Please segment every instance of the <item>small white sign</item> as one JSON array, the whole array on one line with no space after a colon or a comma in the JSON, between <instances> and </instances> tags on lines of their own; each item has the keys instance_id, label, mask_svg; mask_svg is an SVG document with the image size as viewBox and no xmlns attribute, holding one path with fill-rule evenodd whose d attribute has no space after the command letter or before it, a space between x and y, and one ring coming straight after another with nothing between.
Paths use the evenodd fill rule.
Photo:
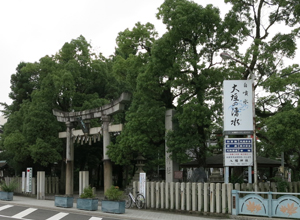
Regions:
<instances>
[{"instance_id":1,"label":"small white sign","mask_svg":"<svg viewBox=\"0 0 300 220\"><path fill-rule=\"evenodd\" d=\"M140 173L139 176L139 193L142 194L146 199L146 173Z\"/></svg>"},{"instance_id":2,"label":"small white sign","mask_svg":"<svg viewBox=\"0 0 300 220\"><path fill-rule=\"evenodd\" d=\"M224 108L224 134L253 134L253 111L252 88L252 80L226 80L223 82Z\"/></svg>"},{"instance_id":3,"label":"small white sign","mask_svg":"<svg viewBox=\"0 0 300 220\"><path fill-rule=\"evenodd\" d=\"M32 168L30 167L31 168L27 168L27 172L26 177L27 177L26 181L27 179L26 184L26 191L27 193L31 193L32 191Z\"/></svg>"}]
</instances>

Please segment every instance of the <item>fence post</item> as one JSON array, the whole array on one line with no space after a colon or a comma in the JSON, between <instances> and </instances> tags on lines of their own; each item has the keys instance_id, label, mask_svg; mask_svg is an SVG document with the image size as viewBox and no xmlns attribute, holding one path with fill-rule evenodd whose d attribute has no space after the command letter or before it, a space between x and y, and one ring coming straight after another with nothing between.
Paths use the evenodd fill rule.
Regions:
<instances>
[{"instance_id":1,"label":"fence post","mask_svg":"<svg viewBox=\"0 0 300 220\"><path fill-rule=\"evenodd\" d=\"M232 212L232 191L233 185L234 184L231 183L227 184L227 191L228 205L228 213L231 214Z\"/></svg>"},{"instance_id":2,"label":"fence post","mask_svg":"<svg viewBox=\"0 0 300 220\"><path fill-rule=\"evenodd\" d=\"M18 187L17 192L19 193L23 193L23 189L22 191L24 185L24 193L25 191L25 179L23 184L22 178L23 180L23 177L18 177L17 179ZM24 175L25 178L25 171L24 174L21 175Z\"/></svg>"},{"instance_id":3,"label":"fence post","mask_svg":"<svg viewBox=\"0 0 300 220\"><path fill-rule=\"evenodd\" d=\"M297 182L293 182L294 193L298 193Z\"/></svg>"},{"instance_id":4,"label":"fence post","mask_svg":"<svg viewBox=\"0 0 300 220\"><path fill-rule=\"evenodd\" d=\"M55 194L58 194L59 192L59 179L57 176L55 180L56 188Z\"/></svg>"},{"instance_id":5,"label":"fence post","mask_svg":"<svg viewBox=\"0 0 300 220\"><path fill-rule=\"evenodd\" d=\"M196 211L197 209L196 210L197 206L197 192L196 183L192 183L192 211Z\"/></svg>"},{"instance_id":6,"label":"fence post","mask_svg":"<svg viewBox=\"0 0 300 220\"><path fill-rule=\"evenodd\" d=\"M240 191L241 189L241 184L239 183L235 183L234 188L236 190Z\"/></svg>"},{"instance_id":7,"label":"fence post","mask_svg":"<svg viewBox=\"0 0 300 220\"><path fill-rule=\"evenodd\" d=\"M55 182L55 177L51 177L52 181L52 193L55 194L56 193L56 189L55 191L56 188L55 186L56 180Z\"/></svg>"},{"instance_id":8,"label":"fence post","mask_svg":"<svg viewBox=\"0 0 300 220\"><path fill-rule=\"evenodd\" d=\"M155 191L156 196L155 194L156 205L156 209L159 209L160 203L159 198L160 200L160 183L158 182L156 182Z\"/></svg>"},{"instance_id":9,"label":"fence post","mask_svg":"<svg viewBox=\"0 0 300 220\"><path fill-rule=\"evenodd\" d=\"M79 171L79 196L83 193L85 188L89 186L89 171ZM54 179L50 177L52 180ZM52 183L53 185L53 182Z\"/></svg>"},{"instance_id":10,"label":"fence post","mask_svg":"<svg viewBox=\"0 0 300 220\"><path fill-rule=\"evenodd\" d=\"M155 208L155 201L154 197L155 189L155 184L154 186L155 182L151 182L151 208Z\"/></svg>"},{"instance_id":11,"label":"fence post","mask_svg":"<svg viewBox=\"0 0 300 220\"><path fill-rule=\"evenodd\" d=\"M175 192L174 191L175 187L174 182L170 182L170 209L173 210L174 209L175 199Z\"/></svg>"},{"instance_id":12,"label":"fence post","mask_svg":"<svg viewBox=\"0 0 300 220\"><path fill-rule=\"evenodd\" d=\"M204 211L205 213L208 212L209 200L209 195L208 197L209 191L209 183L204 183Z\"/></svg>"},{"instance_id":13,"label":"fence post","mask_svg":"<svg viewBox=\"0 0 300 220\"><path fill-rule=\"evenodd\" d=\"M37 182L35 177L32 177L32 195L35 195L37 191L36 188L36 182Z\"/></svg>"},{"instance_id":14,"label":"fence post","mask_svg":"<svg viewBox=\"0 0 300 220\"><path fill-rule=\"evenodd\" d=\"M225 198L227 198L226 194L227 196L227 190L226 185L224 182L222 185L222 213L226 213L228 207L227 206L227 199Z\"/></svg>"},{"instance_id":15,"label":"fence post","mask_svg":"<svg viewBox=\"0 0 300 220\"><path fill-rule=\"evenodd\" d=\"M165 184L165 208L168 209L171 207L169 205L170 201L170 187L169 189L170 184L171 183L167 182Z\"/></svg>"},{"instance_id":16,"label":"fence post","mask_svg":"<svg viewBox=\"0 0 300 220\"><path fill-rule=\"evenodd\" d=\"M216 185L216 213L221 213L221 185L222 184L218 183Z\"/></svg>"},{"instance_id":17,"label":"fence post","mask_svg":"<svg viewBox=\"0 0 300 220\"><path fill-rule=\"evenodd\" d=\"M210 212L213 213L215 212L215 183L210 183Z\"/></svg>"},{"instance_id":18,"label":"fence post","mask_svg":"<svg viewBox=\"0 0 300 220\"><path fill-rule=\"evenodd\" d=\"M191 183L189 182L187 183L186 184L186 209L187 211L191 211Z\"/></svg>"},{"instance_id":19,"label":"fence post","mask_svg":"<svg viewBox=\"0 0 300 220\"><path fill-rule=\"evenodd\" d=\"M37 174L37 199L40 200L45 200L45 187L44 189L45 185L45 171L38 171Z\"/></svg>"},{"instance_id":20,"label":"fence post","mask_svg":"<svg viewBox=\"0 0 300 220\"><path fill-rule=\"evenodd\" d=\"M180 192L179 194L180 187L179 187L180 185L179 184L181 183L177 182L175 184L175 209L178 210L180 209Z\"/></svg>"},{"instance_id":21,"label":"fence post","mask_svg":"<svg viewBox=\"0 0 300 220\"><path fill-rule=\"evenodd\" d=\"M288 192L292 193L293 191L293 186L291 182L288 182Z\"/></svg>"},{"instance_id":22,"label":"fence post","mask_svg":"<svg viewBox=\"0 0 300 220\"><path fill-rule=\"evenodd\" d=\"M185 209L185 204L186 206L185 201L185 184L183 181L181 184L180 195L181 193L181 210L184 211Z\"/></svg>"},{"instance_id":23,"label":"fence post","mask_svg":"<svg viewBox=\"0 0 300 220\"><path fill-rule=\"evenodd\" d=\"M146 207L150 207L150 201L151 203L150 194L151 189L150 186L150 182L146 182Z\"/></svg>"},{"instance_id":24,"label":"fence post","mask_svg":"<svg viewBox=\"0 0 300 220\"><path fill-rule=\"evenodd\" d=\"M197 184L198 188L197 186L198 190L197 189L198 193L198 211L201 212L203 207L203 196L204 198L203 193L203 183L199 183Z\"/></svg>"},{"instance_id":25,"label":"fence post","mask_svg":"<svg viewBox=\"0 0 300 220\"><path fill-rule=\"evenodd\" d=\"M253 183L247 183L247 190L249 191L253 191Z\"/></svg>"},{"instance_id":26,"label":"fence post","mask_svg":"<svg viewBox=\"0 0 300 220\"><path fill-rule=\"evenodd\" d=\"M138 187L137 189L138 185L136 181L133 181L133 192L132 193L135 198L137 193L135 192L138 191Z\"/></svg>"},{"instance_id":27,"label":"fence post","mask_svg":"<svg viewBox=\"0 0 300 220\"><path fill-rule=\"evenodd\" d=\"M262 182L261 182L257 185L259 185L259 187L258 191L260 192L264 192L265 191L264 187L264 183ZM267 196L268 195L265 194L261 195L263 198L267 198Z\"/></svg>"},{"instance_id":28,"label":"fence post","mask_svg":"<svg viewBox=\"0 0 300 220\"><path fill-rule=\"evenodd\" d=\"M271 182L271 191L273 192L277 192L276 182L275 184L275 182ZM272 199L276 199L276 195L274 193L272 197L274 198Z\"/></svg>"},{"instance_id":29,"label":"fence post","mask_svg":"<svg viewBox=\"0 0 300 220\"><path fill-rule=\"evenodd\" d=\"M160 193L161 203L160 208L163 209L164 209L165 205L165 184L166 183L162 182L160 184Z\"/></svg>"}]
</instances>

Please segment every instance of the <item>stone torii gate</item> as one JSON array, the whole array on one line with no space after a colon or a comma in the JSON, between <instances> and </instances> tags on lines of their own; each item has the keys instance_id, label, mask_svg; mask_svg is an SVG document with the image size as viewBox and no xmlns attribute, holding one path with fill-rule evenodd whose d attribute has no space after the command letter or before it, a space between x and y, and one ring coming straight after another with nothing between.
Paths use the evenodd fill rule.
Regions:
<instances>
[{"instance_id":1,"label":"stone torii gate","mask_svg":"<svg viewBox=\"0 0 300 220\"><path fill-rule=\"evenodd\" d=\"M104 173L104 191L109 188L112 184L112 164L107 154L107 147L110 142L110 137L109 132L120 131L122 130L122 125L109 125L111 119L111 115L115 114L124 110L124 103L128 102L131 98L131 94L127 93L122 93L120 97L110 103L98 108L83 111L75 112L66 112L55 109L53 109L53 115L56 116L59 122L64 122L67 127L66 132L59 132L59 138L67 138L66 145L66 195L73 195L73 189L74 181L73 177L74 167L74 147L73 142L77 139L78 141L81 140L81 144L84 140L90 142L92 138L96 141L96 139L100 140L100 135L102 132L103 138L103 151ZM94 119L95 118L101 118L103 123L103 127L89 128L89 124L85 125L84 120ZM82 130L72 130L73 123L78 121L79 119L82 124L83 128Z\"/></svg>"}]
</instances>

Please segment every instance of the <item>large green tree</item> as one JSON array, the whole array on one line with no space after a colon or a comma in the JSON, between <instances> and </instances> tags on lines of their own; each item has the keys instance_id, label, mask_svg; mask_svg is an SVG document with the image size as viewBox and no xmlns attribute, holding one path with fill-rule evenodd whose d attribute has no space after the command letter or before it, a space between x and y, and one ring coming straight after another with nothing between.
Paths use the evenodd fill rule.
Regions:
<instances>
[{"instance_id":1,"label":"large green tree","mask_svg":"<svg viewBox=\"0 0 300 220\"><path fill-rule=\"evenodd\" d=\"M289 142L291 135L284 135L281 129L289 124L295 122L290 121L297 111L299 95L299 73L300 75L299 61L294 59L297 49L297 41L300 36L300 6L299 1L295 0L288 1L284 0L272 0L268 1L262 0L226 0L225 2L232 4L232 8L228 14L236 16L236 20L245 24L247 41L241 45L243 49L238 52L228 49L233 59L229 61L227 71L234 71L240 74L240 79L250 79L253 74L256 97L256 128L257 134L260 140L258 143L259 153L264 156L279 157L282 152L286 152L286 161L289 167L299 170L299 165L292 162L296 160L289 160L290 150L292 144L298 152L298 146L293 143ZM297 122L293 128L297 133ZM275 134L278 135L275 139Z\"/></svg>"},{"instance_id":2,"label":"large green tree","mask_svg":"<svg viewBox=\"0 0 300 220\"><path fill-rule=\"evenodd\" d=\"M12 75L12 83L10 96L13 100L12 105L7 105L4 112L8 116L8 120L4 127L4 132L1 139L3 149L7 160L11 161L11 165L16 169L20 169L30 165L38 169L49 169L56 162L63 164L65 150L65 145L64 141L58 138L58 133L66 129L64 123L59 123L53 115L52 109L59 109L63 111L79 111L102 106L120 95L119 88L121 84L116 81L111 73L112 65L111 60L104 58L100 53L99 55L92 53L91 47L84 37L81 36L68 43L65 43L59 52L53 56L48 56L41 58L37 63L21 63L17 69L17 73ZM92 143L91 151L82 150L82 145L75 145L75 151L81 151L78 157L78 163L79 168L96 167L101 163L102 155L102 142ZM101 126L99 121L91 120L91 126ZM97 159L91 159L93 154ZM20 155L15 153L20 151Z\"/></svg>"}]
</instances>

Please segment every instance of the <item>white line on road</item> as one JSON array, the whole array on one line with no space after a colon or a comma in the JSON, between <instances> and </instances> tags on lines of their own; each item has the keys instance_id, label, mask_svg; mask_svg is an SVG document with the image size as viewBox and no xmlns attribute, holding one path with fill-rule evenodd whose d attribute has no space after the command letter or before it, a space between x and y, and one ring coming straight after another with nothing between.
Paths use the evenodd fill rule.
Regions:
<instances>
[{"instance_id":1,"label":"white line on road","mask_svg":"<svg viewBox=\"0 0 300 220\"><path fill-rule=\"evenodd\" d=\"M0 207L0 211L4 210L8 208L13 207L13 205L5 205Z\"/></svg>"},{"instance_id":2,"label":"white line on road","mask_svg":"<svg viewBox=\"0 0 300 220\"><path fill-rule=\"evenodd\" d=\"M58 213L55 215L45 220L57 220L61 219L70 213L65 213L61 212L59 213Z\"/></svg>"},{"instance_id":3,"label":"white line on road","mask_svg":"<svg viewBox=\"0 0 300 220\"><path fill-rule=\"evenodd\" d=\"M102 218L92 217L88 220L102 220Z\"/></svg>"},{"instance_id":4,"label":"white line on road","mask_svg":"<svg viewBox=\"0 0 300 220\"><path fill-rule=\"evenodd\" d=\"M29 208L11 217L14 218L20 218L20 219L33 212L37 210L38 209L33 208Z\"/></svg>"},{"instance_id":5,"label":"white line on road","mask_svg":"<svg viewBox=\"0 0 300 220\"><path fill-rule=\"evenodd\" d=\"M1 217L8 218L15 219L17 218L14 218L10 216L0 215L0 219ZM18 219L27 220L32 220L32 219L18 218Z\"/></svg>"}]
</instances>

